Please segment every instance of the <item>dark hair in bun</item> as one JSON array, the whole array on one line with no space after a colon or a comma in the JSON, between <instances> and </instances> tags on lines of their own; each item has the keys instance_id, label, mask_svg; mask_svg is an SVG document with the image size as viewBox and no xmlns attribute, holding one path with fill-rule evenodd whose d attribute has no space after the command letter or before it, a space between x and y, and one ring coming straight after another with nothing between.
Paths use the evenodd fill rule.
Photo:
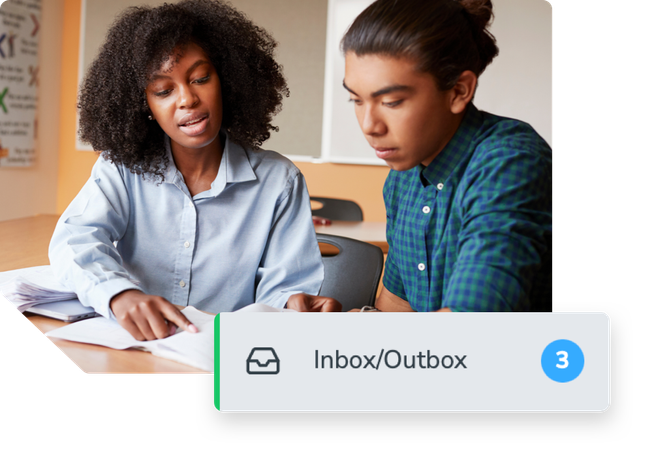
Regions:
<instances>
[{"instance_id":1,"label":"dark hair in bun","mask_svg":"<svg viewBox=\"0 0 654 456\"><path fill-rule=\"evenodd\" d=\"M479 76L499 52L494 36L487 29L493 17L492 0L378 0L361 13L352 24L341 41L341 48L344 53L353 52L359 56L369 54L379 54L395 57L408 57L416 60L419 70L433 74L440 90L448 90L453 87L463 71L469 70Z\"/></svg>"}]
</instances>

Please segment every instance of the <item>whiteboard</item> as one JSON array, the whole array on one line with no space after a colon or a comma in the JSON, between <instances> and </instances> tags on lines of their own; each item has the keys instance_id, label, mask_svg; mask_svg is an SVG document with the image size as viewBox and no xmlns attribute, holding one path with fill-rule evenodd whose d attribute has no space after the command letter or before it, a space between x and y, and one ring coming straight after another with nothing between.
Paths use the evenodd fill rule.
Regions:
<instances>
[{"instance_id":1,"label":"whiteboard","mask_svg":"<svg viewBox=\"0 0 654 456\"><path fill-rule=\"evenodd\" d=\"M552 81L552 34L551 5L544 0L493 0L495 18L489 30L496 36L500 53L480 77L474 103L479 109L503 116L519 119L531 124L548 143L552 145ZM345 65L344 58L339 49L340 40L358 14L371 4L373 0L329 0L328 14L323 115L323 132L321 155L322 161L338 163L386 165L384 161L377 158L360 131L348 93L342 86Z\"/></svg>"}]
</instances>

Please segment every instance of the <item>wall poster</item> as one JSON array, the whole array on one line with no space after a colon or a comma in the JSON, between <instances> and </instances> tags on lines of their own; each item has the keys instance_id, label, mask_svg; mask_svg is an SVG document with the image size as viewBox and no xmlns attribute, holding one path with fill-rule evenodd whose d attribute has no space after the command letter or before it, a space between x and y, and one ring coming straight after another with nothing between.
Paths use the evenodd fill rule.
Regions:
<instances>
[{"instance_id":1,"label":"wall poster","mask_svg":"<svg viewBox=\"0 0 654 456\"><path fill-rule=\"evenodd\" d=\"M0 0L0 74L0 167L28 167L34 163L37 126L37 94L39 65L38 54L39 30L41 7L41 0Z\"/></svg>"}]
</instances>

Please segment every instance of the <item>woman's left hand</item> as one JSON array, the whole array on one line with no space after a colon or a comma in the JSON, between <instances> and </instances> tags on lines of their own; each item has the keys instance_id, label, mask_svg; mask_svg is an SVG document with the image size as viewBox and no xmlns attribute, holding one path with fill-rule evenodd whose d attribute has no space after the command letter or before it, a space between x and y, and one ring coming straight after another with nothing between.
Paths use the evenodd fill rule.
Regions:
<instances>
[{"instance_id":1,"label":"woman's left hand","mask_svg":"<svg viewBox=\"0 0 654 456\"><path fill-rule=\"evenodd\" d=\"M302 312L340 312L343 306L337 300L327 297L315 296L302 293L293 295L288 299L286 308Z\"/></svg>"}]
</instances>

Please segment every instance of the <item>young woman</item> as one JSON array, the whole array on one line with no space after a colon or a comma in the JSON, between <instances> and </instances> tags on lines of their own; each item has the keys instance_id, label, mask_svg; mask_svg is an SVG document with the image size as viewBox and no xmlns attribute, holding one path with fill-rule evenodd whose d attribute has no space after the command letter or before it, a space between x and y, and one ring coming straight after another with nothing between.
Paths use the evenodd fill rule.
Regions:
<instances>
[{"instance_id":1,"label":"young woman","mask_svg":"<svg viewBox=\"0 0 654 456\"><path fill-rule=\"evenodd\" d=\"M288 91L280 69L272 56L275 44L271 37L230 6L215 0L187 0L154 8L128 8L111 27L107 39L85 77L79 100L81 138L102 152L87 183L61 217L50 244L50 260L59 279L77 293L81 302L109 318L114 318L138 340L166 337L176 326L196 331L174 305L191 305L210 312L232 311L254 302L303 310L340 310L340 305L332 299L315 297L323 280L323 268L311 218L310 202L302 175L292 163L276 153L258 149L274 128L270 122Z\"/></svg>"},{"instance_id":2,"label":"young woman","mask_svg":"<svg viewBox=\"0 0 654 456\"><path fill-rule=\"evenodd\" d=\"M361 130L377 155L392 168L384 187L389 253L386 261L382 291L376 303L378 310L451 311L488 311L551 310L551 148L528 124L477 110L472 102L479 76L498 53L494 37L486 30L493 13L491 0L378 0L357 17L341 41L346 63L344 85L350 95Z\"/></svg>"}]
</instances>

